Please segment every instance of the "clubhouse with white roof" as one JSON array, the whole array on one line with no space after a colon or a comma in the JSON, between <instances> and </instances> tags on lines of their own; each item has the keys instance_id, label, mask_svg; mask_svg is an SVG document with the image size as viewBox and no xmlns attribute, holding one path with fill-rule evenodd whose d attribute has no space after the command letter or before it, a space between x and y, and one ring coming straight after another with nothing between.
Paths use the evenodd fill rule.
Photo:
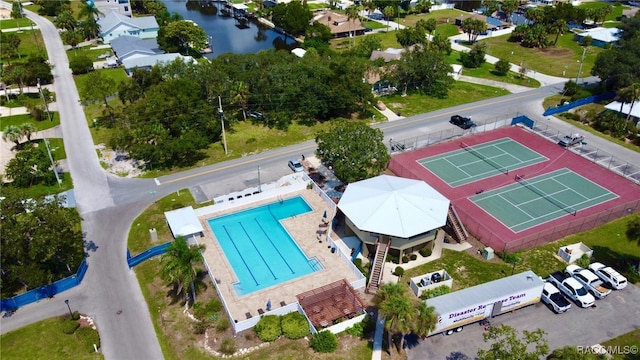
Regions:
<instances>
[{"instance_id":1,"label":"clubhouse with white roof","mask_svg":"<svg viewBox=\"0 0 640 360\"><path fill-rule=\"evenodd\" d=\"M344 213L346 226L345 232L349 235L355 235L363 244L362 252L365 257L375 252L376 242L390 242L390 253L401 257L429 245L436 237L437 230L446 224L450 201L437 191L423 181L385 175L375 177L353 183L347 187L338 204L338 208Z\"/></svg>"}]
</instances>

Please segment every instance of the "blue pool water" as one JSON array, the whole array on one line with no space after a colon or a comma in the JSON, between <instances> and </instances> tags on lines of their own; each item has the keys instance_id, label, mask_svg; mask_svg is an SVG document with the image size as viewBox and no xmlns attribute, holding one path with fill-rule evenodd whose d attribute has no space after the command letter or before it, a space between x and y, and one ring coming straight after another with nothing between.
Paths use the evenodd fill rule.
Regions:
<instances>
[{"instance_id":1,"label":"blue pool water","mask_svg":"<svg viewBox=\"0 0 640 360\"><path fill-rule=\"evenodd\" d=\"M236 293L241 296L287 281L309 274L322 268L321 264L314 258L308 259L280 222L281 220L306 213L312 210L302 197L298 196L287 200L275 202L258 207L207 220L208 224L214 233L227 259L239 280L234 286Z\"/></svg>"}]
</instances>

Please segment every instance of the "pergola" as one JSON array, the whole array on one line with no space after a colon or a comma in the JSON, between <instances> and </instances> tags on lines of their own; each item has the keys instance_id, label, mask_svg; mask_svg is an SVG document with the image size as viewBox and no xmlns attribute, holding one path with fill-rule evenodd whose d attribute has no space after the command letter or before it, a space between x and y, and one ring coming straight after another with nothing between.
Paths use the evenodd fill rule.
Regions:
<instances>
[{"instance_id":1,"label":"pergola","mask_svg":"<svg viewBox=\"0 0 640 360\"><path fill-rule=\"evenodd\" d=\"M351 286L345 278L341 280L297 295L298 301L314 326L323 328L332 325L337 320L344 317L351 318L364 311L366 307L362 300Z\"/></svg>"}]
</instances>

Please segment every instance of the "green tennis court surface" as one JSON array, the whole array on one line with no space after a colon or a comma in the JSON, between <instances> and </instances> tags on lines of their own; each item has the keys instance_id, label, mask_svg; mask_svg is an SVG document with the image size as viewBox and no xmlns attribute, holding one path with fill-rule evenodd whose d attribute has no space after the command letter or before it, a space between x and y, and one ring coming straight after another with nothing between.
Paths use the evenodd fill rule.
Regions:
<instances>
[{"instance_id":1,"label":"green tennis court surface","mask_svg":"<svg viewBox=\"0 0 640 360\"><path fill-rule=\"evenodd\" d=\"M470 200L495 218L516 233L569 214L576 215L579 211L616 198L617 195L568 169L560 169L543 175L527 179L514 180L514 184L493 190L471 197Z\"/></svg>"},{"instance_id":2,"label":"green tennis court surface","mask_svg":"<svg viewBox=\"0 0 640 360\"><path fill-rule=\"evenodd\" d=\"M504 138L473 146L467 146L464 142L460 143L461 149L451 152L418 160L419 163L451 186L456 187L500 174L507 174L511 171L548 160L547 158L509 138Z\"/></svg>"}]
</instances>

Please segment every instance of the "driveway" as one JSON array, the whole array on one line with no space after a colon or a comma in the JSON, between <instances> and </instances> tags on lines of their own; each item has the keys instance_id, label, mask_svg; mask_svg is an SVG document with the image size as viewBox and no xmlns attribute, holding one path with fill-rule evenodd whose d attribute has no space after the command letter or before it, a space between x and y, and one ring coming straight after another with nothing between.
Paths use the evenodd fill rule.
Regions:
<instances>
[{"instance_id":1,"label":"driveway","mask_svg":"<svg viewBox=\"0 0 640 360\"><path fill-rule=\"evenodd\" d=\"M586 309L580 308L573 303L571 309L565 314L555 314L543 304L539 303L514 312L501 315L491 320L492 325L506 324L520 330L527 330L532 331L540 328L547 332L547 338L551 350L569 345L586 346L597 344L631 331L640 328L640 288L631 285L624 289L612 292L606 299L596 301L595 307ZM450 335L435 335L419 342L408 350L408 360L437 359L474 359L479 348L488 349L490 343L484 343L482 335L484 328L476 323L466 326L461 333Z\"/></svg>"}]
</instances>

